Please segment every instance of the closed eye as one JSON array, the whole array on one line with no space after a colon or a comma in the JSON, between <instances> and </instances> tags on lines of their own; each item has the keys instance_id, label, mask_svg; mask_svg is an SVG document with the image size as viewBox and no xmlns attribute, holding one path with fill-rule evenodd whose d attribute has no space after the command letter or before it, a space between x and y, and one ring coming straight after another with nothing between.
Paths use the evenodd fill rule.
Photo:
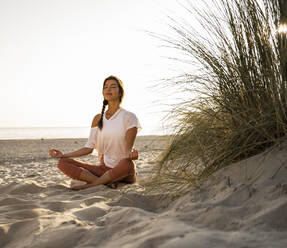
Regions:
<instances>
[{"instance_id":1,"label":"closed eye","mask_svg":"<svg viewBox=\"0 0 287 248\"><path fill-rule=\"evenodd\" d=\"M105 86L104 89L110 88L113 89L117 88L117 86L111 86L109 87Z\"/></svg>"}]
</instances>

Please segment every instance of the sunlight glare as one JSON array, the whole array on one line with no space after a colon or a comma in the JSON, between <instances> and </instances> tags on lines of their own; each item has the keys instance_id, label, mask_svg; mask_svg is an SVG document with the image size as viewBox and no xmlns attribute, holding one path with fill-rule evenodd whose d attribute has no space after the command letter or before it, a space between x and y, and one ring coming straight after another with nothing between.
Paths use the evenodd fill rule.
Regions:
<instances>
[{"instance_id":1,"label":"sunlight glare","mask_svg":"<svg viewBox=\"0 0 287 248\"><path fill-rule=\"evenodd\" d=\"M287 33L287 25L285 24L281 24L281 26L280 24L277 30L277 31L279 34L286 33Z\"/></svg>"}]
</instances>

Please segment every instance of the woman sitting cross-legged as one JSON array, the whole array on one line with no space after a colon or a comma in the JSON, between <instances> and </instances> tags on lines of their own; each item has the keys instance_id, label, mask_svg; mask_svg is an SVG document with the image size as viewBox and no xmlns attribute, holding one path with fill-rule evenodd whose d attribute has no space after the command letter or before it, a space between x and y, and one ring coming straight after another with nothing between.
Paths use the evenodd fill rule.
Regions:
<instances>
[{"instance_id":1,"label":"woman sitting cross-legged","mask_svg":"<svg viewBox=\"0 0 287 248\"><path fill-rule=\"evenodd\" d=\"M138 151L133 148L138 129L141 127L136 115L120 107L124 94L123 84L120 79L114 76L110 76L104 80L103 89L103 93L104 99L103 104L102 113L95 116L92 122L90 134L88 141L84 147L76 151L70 153L64 154L60 151L55 149L49 149L50 156L54 158L59 158L58 167L61 171L69 177L78 180L86 182L86 184L72 187L72 189L78 190L100 185L105 184L113 186L115 182L120 182L132 183L136 182L136 170L133 161L138 158ZM98 152L100 165L94 165L74 160L70 157L80 157L92 153L95 148ZM104 111L107 104L109 109Z\"/></svg>"}]
</instances>

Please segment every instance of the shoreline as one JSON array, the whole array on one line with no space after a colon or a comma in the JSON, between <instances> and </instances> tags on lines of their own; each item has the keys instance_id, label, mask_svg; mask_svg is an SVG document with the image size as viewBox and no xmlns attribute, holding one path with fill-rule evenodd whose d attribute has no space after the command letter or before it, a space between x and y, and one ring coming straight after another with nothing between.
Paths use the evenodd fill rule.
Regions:
<instances>
[{"instance_id":1,"label":"shoreline","mask_svg":"<svg viewBox=\"0 0 287 248\"><path fill-rule=\"evenodd\" d=\"M72 138L68 138L64 137L65 138L32 138L14 139L15 138L7 139L0 139L0 143L2 141L35 141L52 140L86 140L89 138L87 137L82 138L84 137L78 138L80 137L75 138L71 137ZM173 135L171 134L169 135L137 135L136 139L141 138L148 138L165 137L169 137Z\"/></svg>"}]
</instances>

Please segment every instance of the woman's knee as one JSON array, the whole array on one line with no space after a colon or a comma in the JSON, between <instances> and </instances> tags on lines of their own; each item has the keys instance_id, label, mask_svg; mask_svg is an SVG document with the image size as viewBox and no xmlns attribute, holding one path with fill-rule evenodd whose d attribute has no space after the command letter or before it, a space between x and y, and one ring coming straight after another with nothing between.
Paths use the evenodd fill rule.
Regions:
<instances>
[{"instance_id":1,"label":"woman's knee","mask_svg":"<svg viewBox=\"0 0 287 248\"><path fill-rule=\"evenodd\" d=\"M133 169L134 168L134 164L132 160L128 158L125 158L121 160L120 161L118 165L118 166L125 167L129 169Z\"/></svg>"},{"instance_id":2,"label":"woman's knee","mask_svg":"<svg viewBox=\"0 0 287 248\"><path fill-rule=\"evenodd\" d=\"M68 176L74 179L78 179L79 178L81 173L83 169L83 168L78 167L73 165L71 162L72 159L66 158L61 158L58 163L58 169Z\"/></svg>"},{"instance_id":3,"label":"woman's knee","mask_svg":"<svg viewBox=\"0 0 287 248\"><path fill-rule=\"evenodd\" d=\"M109 171L110 176L112 180L112 181L116 181L124 178L131 175L135 174L135 168L134 164L132 160L126 158L121 160L116 167L110 170Z\"/></svg>"},{"instance_id":4,"label":"woman's knee","mask_svg":"<svg viewBox=\"0 0 287 248\"><path fill-rule=\"evenodd\" d=\"M58 162L58 164L68 163L72 161L72 159L68 158L60 158Z\"/></svg>"},{"instance_id":5,"label":"woman's knee","mask_svg":"<svg viewBox=\"0 0 287 248\"><path fill-rule=\"evenodd\" d=\"M60 158L58 162L58 167L61 171L61 168L65 167L70 164L73 163L73 159L67 158Z\"/></svg>"},{"instance_id":6,"label":"woman's knee","mask_svg":"<svg viewBox=\"0 0 287 248\"><path fill-rule=\"evenodd\" d=\"M67 169L72 163L71 159L72 160L73 159L65 158L61 158L60 160L59 158L58 165L58 169L60 169L62 171Z\"/></svg>"}]
</instances>

